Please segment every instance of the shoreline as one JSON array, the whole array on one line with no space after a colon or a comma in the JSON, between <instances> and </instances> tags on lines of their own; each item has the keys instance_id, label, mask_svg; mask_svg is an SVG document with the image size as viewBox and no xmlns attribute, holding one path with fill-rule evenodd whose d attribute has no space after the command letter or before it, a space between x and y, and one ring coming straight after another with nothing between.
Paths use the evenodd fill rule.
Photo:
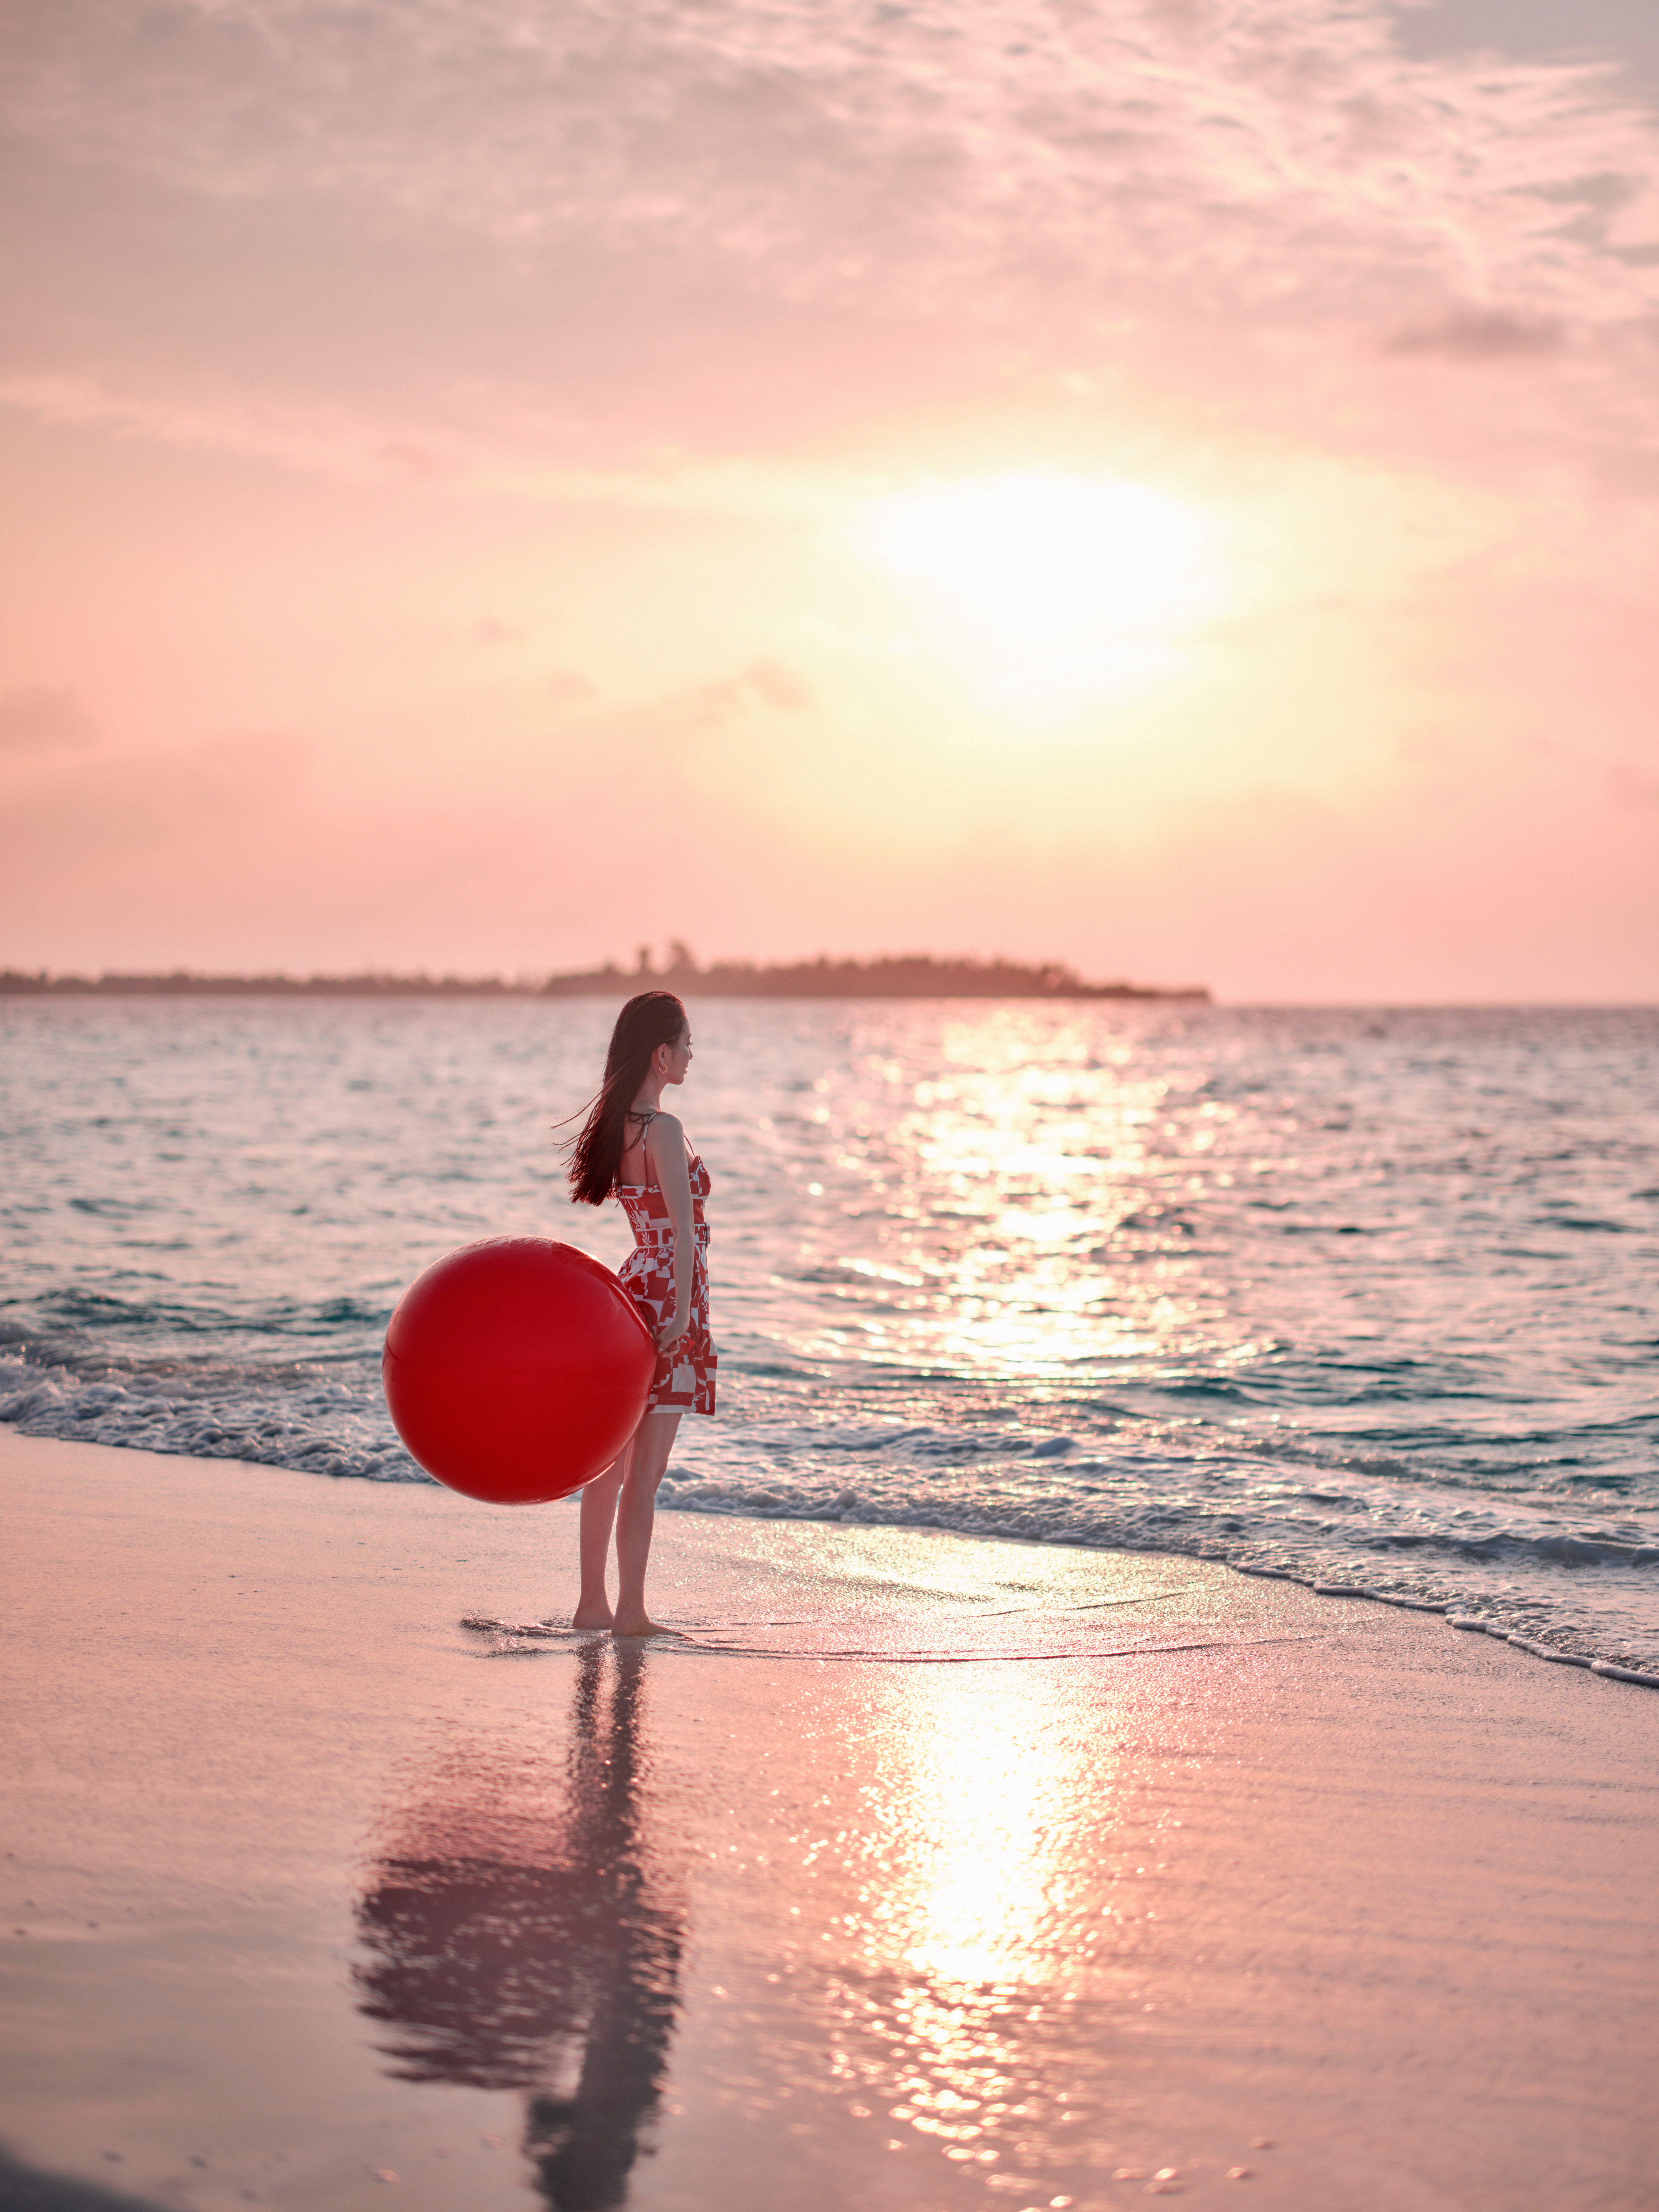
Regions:
<instances>
[{"instance_id":1,"label":"shoreline","mask_svg":"<svg viewBox=\"0 0 1659 2212\"><path fill-rule=\"evenodd\" d=\"M722 1500L709 1504L678 1492L690 1490L701 1478L684 1472L658 1498L658 1512L793 1526L826 1526L921 1533L933 1530L969 1543L1026 1544L1041 1552L1075 1552L1091 1556L1161 1558L1202 1562L1247 1578L1282 1582L1323 1599L1364 1602L1442 1618L1455 1631L1491 1637L1532 1659L1584 1671L1625 1686L1659 1690L1659 1673L1591 1652L1565 1649L1510 1627L1476 1597L1440 1599L1352 1581L1338 1581L1291 1568L1218 1557L1213 1553L1122 1545L1080 1543L1059 1536L1019 1534L1001 1523L993 1530L954 1526L940 1521L866 1520L817 1510L796 1513L757 1504L751 1512ZM426 1488L434 1479L338 1474L272 1462L254 1462L180 1453L152 1455L187 1459L200 1466L270 1467L315 1480L368 1483L372 1487ZM1599 1539L1599 1550L1610 1559L1629 1550L1632 1564L1650 1564L1652 1554ZM0 1421L0 1439L23 1432L13 1425ZM146 1446L99 1445L96 1449L147 1450ZM30 1441L76 1443L80 1439L42 1438Z\"/></svg>"},{"instance_id":2,"label":"shoreline","mask_svg":"<svg viewBox=\"0 0 1659 2212\"><path fill-rule=\"evenodd\" d=\"M572 1582L574 1511L489 1510L431 1486L374 1485L16 1436L0 1436L11 1553L4 1635L16 1680L6 1887L11 2059L0 2138L44 2203L216 2212L250 2199L322 2212L398 2201L432 2212L626 2203L638 2212L939 2212L1104 2208L1149 2192L1231 2203L1245 2166L1254 2202L1320 2212L1509 2212L1549 2198L1618 2212L1649 2203L1656 2133L1643 2036L1659 1957L1651 1867L1659 1704L1391 1607L1347 1603L1177 1555L1098 1553L923 1531L671 1514L659 1522L653 1601L687 1640L649 1648L524 1629Z\"/></svg>"}]
</instances>

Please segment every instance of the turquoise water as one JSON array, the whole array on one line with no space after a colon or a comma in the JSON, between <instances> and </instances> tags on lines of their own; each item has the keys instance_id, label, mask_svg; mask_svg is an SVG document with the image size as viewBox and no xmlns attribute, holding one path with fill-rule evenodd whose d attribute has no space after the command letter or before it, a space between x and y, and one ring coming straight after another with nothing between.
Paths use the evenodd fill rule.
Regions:
<instances>
[{"instance_id":1,"label":"turquoise water","mask_svg":"<svg viewBox=\"0 0 1659 2212\"><path fill-rule=\"evenodd\" d=\"M665 1501L684 1509L927 1524L1063 1542L1188 1552L1452 1603L1547 1643L1641 1667L1659 1666L1659 1012L1255 1011L1173 1006L716 1001L692 1008L697 1059L678 1104L714 1176L712 1268L722 1413L684 1425ZM397 1444L379 1394L379 1343L400 1289L442 1251L489 1233L563 1237L616 1266L629 1246L619 1212L569 1207L550 1131L592 1088L614 1008L599 1002L271 1004L230 1000L0 1006L7 1153L0 1416L33 1432L378 1480L424 1480Z\"/></svg>"}]
</instances>

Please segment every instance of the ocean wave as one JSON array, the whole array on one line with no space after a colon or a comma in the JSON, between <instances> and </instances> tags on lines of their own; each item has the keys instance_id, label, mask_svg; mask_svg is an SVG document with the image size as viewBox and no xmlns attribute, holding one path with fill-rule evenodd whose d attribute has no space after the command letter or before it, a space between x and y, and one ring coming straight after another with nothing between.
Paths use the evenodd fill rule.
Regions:
<instances>
[{"instance_id":1,"label":"ocean wave","mask_svg":"<svg viewBox=\"0 0 1659 2212\"><path fill-rule=\"evenodd\" d=\"M1569 1499L1503 1493L1463 1482L1430 1486L1407 1468L1381 1473L1364 1457L1345 1463L1331 1446L1230 1450L1189 1435L1180 1449L1150 1428L1120 1423L1112 1442L1041 1427L851 1420L689 1422L659 1500L665 1510L790 1521L843 1521L1097 1549L1176 1553L1470 1612L1560 1650L1638 1668L1659 1668L1659 1523L1652 1515L1589 1527ZM306 1371L207 1365L157 1378L137 1368L94 1377L43 1367L15 1353L0 1356L0 1418L27 1434L384 1482L428 1482L396 1437L374 1373L324 1378Z\"/></svg>"},{"instance_id":2,"label":"ocean wave","mask_svg":"<svg viewBox=\"0 0 1659 2212\"><path fill-rule=\"evenodd\" d=\"M386 1481L430 1481L398 1441L383 1407L342 1384L322 1382L284 1392L250 1387L248 1378L169 1376L166 1389L139 1379L88 1378L43 1370L15 1358L0 1358L0 1421L16 1425L23 1434L207 1459L235 1460L330 1475Z\"/></svg>"}]
</instances>

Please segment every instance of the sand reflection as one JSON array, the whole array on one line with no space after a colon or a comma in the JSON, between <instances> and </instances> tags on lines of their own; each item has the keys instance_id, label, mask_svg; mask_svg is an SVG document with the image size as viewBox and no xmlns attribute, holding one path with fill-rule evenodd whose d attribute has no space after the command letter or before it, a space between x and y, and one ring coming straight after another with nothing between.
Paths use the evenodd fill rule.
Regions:
<instances>
[{"instance_id":1,"label":"sand reflection","mask_svg":"<svg viewBox=\"0 0 1659 2212\"><path fill-rule=\"evenodd\" d=\"M896 1686L878 1773L867 1793L871 1829L846 1864L859 1883L851 1947L827 1989L832 2076L898 2144L964 2169L961 2183L1042 2199L1085 2187L1097 2130L1115 2130L1118 2090L1093 2041L1115 2042L1129 2026L1109 1865L1123 1832L1116 1757L1097 1729L1064 1726L1040 1698L1026 1700L946 1669L921 1671ZM1091 2034L1080 2043L1077 2022L1087 2014Z\"/></svg>"},{"instance_id":2,"label":"sand reflection","mask_svg":"<svg viewBox=\"0 0 1659 2212\"><path fill-rule=\"evenodd\" d=\"M895 1807L910 1838L904 1875L883 1913L906 1968L947 1984L988 1983L1030 1971L1033 1941L1041 1939L1053 1870L1046 1839L1052 1811L1047 1801L1050 1771L1030 1743L1001 1732L951 1727L955 1714L935 1712L918 1735L916 1766L901 1795L908 1802Z\"/></svg>"},{"instance_id":3,"label":"sand reflection","mask_svg":"<svg viewBox=\"0 0 1659 2212\"><path fill-rule=\"evenodd\" d=\"M642 2131L654 2118L678 2013L686 1917L653 1847L647 1813L643 1655L594 1645L580 1655L567 1759L495 1747L459 1751L395 1818L356 1913L368 1959L356 1969L361 2010L392 2031L380 2045L398 2079L526 2092L526 2144L544 2200L560 2212L605 2212L624 2203Z\"/></svg>"},{"instance_id":4,"label":"sand reflection","mask_svg":"<svg viewBox=\"0 0 1659 2212\"><path fill-rule=\"evenodd\" d=\"M909 1685L910 1725L890 1740L880 1783L882 1824L891 1837L884 1893L872 1894L872 1963L891 1964L951 1985L1037 1982L1077 1963L1071 1860L1084 1806L1090 1829L1109 1814L1113 1759L1098 1750L1085 1772L1081 1744L1049 1727L1019 1727L959 1674L927 1672Z\"/></svg>"}]
</instances>

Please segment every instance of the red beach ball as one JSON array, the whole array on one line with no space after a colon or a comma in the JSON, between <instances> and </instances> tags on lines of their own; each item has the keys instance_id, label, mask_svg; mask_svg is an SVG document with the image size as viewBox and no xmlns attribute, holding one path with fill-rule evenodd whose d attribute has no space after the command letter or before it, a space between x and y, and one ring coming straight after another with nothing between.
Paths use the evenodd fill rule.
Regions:
<instances>
[{"instance_id":1,"label":"red beach ball","mask_svg":"<svg viewBox=\"0 0 1659 2212\"><path fill-rule=\"evenodd\" d=\"M396 1431L422 1468L471 1498L501 1504L537 1504L567 1497L605 1469L628 1442L642 1414L657 1362L654 1343L635 1306L611 1270L572 1246L544 1239L501 1237L468 1245L433 1264L408 1288L391 1318L383 1355L383 1387Z\"/></svg>"}]
</instances>

